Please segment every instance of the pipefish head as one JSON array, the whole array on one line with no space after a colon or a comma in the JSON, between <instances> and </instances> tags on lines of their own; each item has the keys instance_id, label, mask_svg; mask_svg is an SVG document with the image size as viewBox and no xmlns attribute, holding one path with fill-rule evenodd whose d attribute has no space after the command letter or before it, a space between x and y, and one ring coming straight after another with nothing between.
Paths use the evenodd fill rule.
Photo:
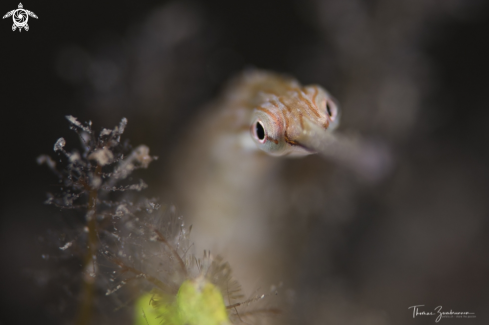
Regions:
<instances>
[{"instance_id":1,"label":"pipefish head","mask_svg":"<svg viewBox=\"0 0 489 325\"><path fill-rule=\"evenodd\" d=\"M251 122L251 135L258 148L273 156L303 156L316 153L302 144L298 140L304 129L304 118L318 125L327 132L334 130L339 125L340 113L340 109L335 99L325 90L321 86L313 85L300 88L292 86L282 94L277 94L269 93L263 94L264 100L258 107L255 107Z\"/></svg>"}]
</instances>

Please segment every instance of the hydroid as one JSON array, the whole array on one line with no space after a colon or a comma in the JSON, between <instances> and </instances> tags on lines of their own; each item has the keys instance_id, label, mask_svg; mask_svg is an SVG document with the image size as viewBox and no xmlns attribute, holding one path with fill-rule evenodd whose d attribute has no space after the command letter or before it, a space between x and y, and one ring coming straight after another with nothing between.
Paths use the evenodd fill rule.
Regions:
<instances>
[{"instance_id":1,"label":"hydroid","mask_svg":"<svg viewBox=\"0 0 489 325\"><path fill-rule=\"evenodd\" d=\"M93 131L91 122L83 124L71 116L67 116L73 130L78 134L82 149L67 150L67 141L63 138L58 139L53 148L60 158L61 167L49 156L43 155L38 158L38 163L47 165L59 180L60 192L50 193L46 202L64 210L82 213L83 218L73 217L72 228L59 245L60 254L74 257L81 266L80 277L73 273L73 279L81 282L77 312L75 319L77 324L96 324L118 322L125 322L129 324L214 325L236 324L255 316L266 314L275 314L279 311L274 308L247 309L249 305L268 296L263 294L244 300L240 285L232 276L231 266L219 256L215 257L206 250L201 258L193 254L194 248L189 239L192 227L187 227L174 206L162 205L155 199L150 199L134 194L148 187L143 180L135 181L129 176L138 168L146 168L157 157L150 156L148 146L141 145L133 149L127 141L120 141L127 124L125 118L113 129L103 129L99 132Z\"/></svg>"},{"instance_id":2,"label":"hydroid","mask_svg":"<svg viewBox=\"0 0 489 325\"><path fill-rule=\"evenodd\" d=\"M97 294L98 284L101 280L98 256L101 247L106 246L106 238L111 226L110 217L119 214L122 209L131 210L140 210L146 205L156 204L153 199L137 204L130 203L122 196L121 192L130 191L140 191L148 186L141 180L135 183L129 183L126 178L135 170L141 168L147 168L150 162L157 158L149 155L149 148L143 145L133 149L127 141L122 142L121 137L127 125L127 119L123 118L119 124L112 129L103 129L99 132L93 131L91 122L81 123L74 116L66 116L70 124L70 128L77 133L81 146L81 150L75 148L71 150L65 149L67 142L62 136L55 143L53 149L58 155L60 164L47 155L42 155L36 160L40 164L46 164L57 177L60 190L54 193L49 193L46 202L63 210L77 211L68 222L71 226L68 232L73 235L58 247L62 252L77 259L81 265L81 291L76 320L76 324L89 324L93 322L94 307L94 301ZM80 218L80 212L84 217Z\"/></svg>"}]
</instances>

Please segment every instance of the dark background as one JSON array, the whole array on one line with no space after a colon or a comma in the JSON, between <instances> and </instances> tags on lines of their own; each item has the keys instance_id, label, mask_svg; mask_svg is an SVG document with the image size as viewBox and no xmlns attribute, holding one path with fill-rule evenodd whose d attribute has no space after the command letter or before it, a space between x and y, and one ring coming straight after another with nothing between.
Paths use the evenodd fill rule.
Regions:
<instances>
[{"instance_id":1,"label":"dark background","mask_svg":"<svg viewBox=\"0 0 489 325\"><path fill-rule=\"evenodd\" d=\"M305 83L322 83L343 105L343 128L386 140L394 149L397 165L389 177L365 188L359 185L354 214L333 226L328 222L318 224L332 240L313 234L310 245L317 249L303 258L309 272L299 273L304 288L298 292L302 305L298 306L298 318L310 324L430 324L434 319L412 318L408 306L422 304L476 312L477 319L441 320L452 323L485 324L489 321L489 200L488 142L489 100L489 4L475 1L318 1L248 1L165 2L145 1L91 2L25 2L23 7L36 13L39 19L29 18L30 31L11 32L12 18L0 21L1 162L0 245L0 324L51 324L61 322L54 307L58 291L50 290L49 261L41 257L50 250L45 234L47 230L61 227L61 212L42 204L54 180L45 167L35 164L38 155L51 152L55 140L62 136L72 141L65 114L93 121L96 128L114 126L124 115L130 121L126 134L133 144L147 143L154 154L164 158L150 167L155 176L145 179L156 193L161 167L189 117L217 94L224 81L244 67L252 66L289 73ZM17 2L2 1L0 10L3 14L17 7ZM327 266L315 262L325 250ZM332 288L330 283L340 283L341 288ZM313 304L320 300L329 307Z\"/></svg>"}]
</instances>

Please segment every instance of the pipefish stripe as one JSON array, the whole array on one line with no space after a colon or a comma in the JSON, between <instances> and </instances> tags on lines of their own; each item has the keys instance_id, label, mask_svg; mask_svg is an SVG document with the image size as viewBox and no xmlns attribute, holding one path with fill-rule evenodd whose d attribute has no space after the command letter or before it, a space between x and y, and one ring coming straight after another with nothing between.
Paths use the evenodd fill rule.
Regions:
<instances>
[{"instance_id":1,"label":"pipefish stripe","mask_svg":"<svg viewBox=\"0 0 489 325\"><path fill-rule=\"evenodd\" d=\"M286 131L285 130L284 138L285 142L291 145L301 147L307 150L309 150L308 148L297 141L293 140L291 140L288 136Z\"/></svg>"},{"instance_id":2,"label":"pipefish stripe","mask_svg":"<svg viewBox=\"0 0 489 325\"><path fill-rule=\"evenodd\" d=\"M287 143L294 145L299 145L297 141L293 141L289 139L287 134L287 130L289 127L289 118L282 109L281 112L282 112L284 119L284 128L285 126L284 138ZM285 108L290 115L293 115L292 109L287 105L279 99L280 102ZM303 128L302 113L300 110L298 111L301 128ZM275 101L270 101L271 104L277 108L280 109L280 108Z\"/></svg>"},{"instance_id":3,"label":"pipefish stripe","mask_svg":"<svg viewBox=\"0 0 489 325\"><path fill-rule=\"evenodd\" d=\"M297 141L296 141L289 138L287 131L289 128L290 122L289 117L294 117L293 112L289 105L287 105L279 98L280 103L285 109L281 109L281 106L277 104L273 99L268 102L281 114L283 118L284 136L284 141L289 144L295 146L299 146L305 149L308 149ZM280 123L278 116L272 113L269 109L262 107L257 107L256 109L263 112L272 118L276 124ZM303 127L302 113L300 110L297 112L299 115L299 119L301 127ZM272 141L276 144L278 144L278 140L268 136L268 140Z\"/></svg>"},{"instance_id":4,"label":"pipefish stripe","mask_svg":"<svg viewBox=\"0 0 489 325\"><path fill-rule=\"evenodd\" d=\"M308 99L304 97L303 92L301 89L295 88L294 91L297 92L298 96L307 104L310 109L310 111L314 113L315 114L317 118L319 118L321 117L318 111L315 103L311 103Z\"/></svg>"},{"instance_id":5,"label":"pipefish stripe","mask_svg":"<svg viewBox=\"0 0 489 325\"><path fill-rule=\"evenodd\" d=\"M256 110L262 111L268 115L277 122L278 122L278 119L269 109L261 107L257 107Z\"/></svg>"},{"instance_id":6,"label":"pipefish stripe","mask_svg":"<svg viewBox=\"0 0 489 325\"><path fill-rule=\"evenodd\" d=\"M302 111L299 110L298 112L299 116L299 121L302 129L304 128L303 121L303 115ZM289 106L282 103L289 113L292 114L292 111L290 107ZM279 107L276 102L272 100L273 101L270 101L271 104L276 107L279 108Z\"/></svg>"},{"instance_id":7,"label":"pipefish stripe","mask_svg":"<svg viewBox=\"0 0 489 325\"><path fill-rule=\"evenodd\" d=\"M305 93L299 92L297 88L294 88L293 91L298 94L297 98L290 96L278 96L278 102L283 106L278 106L275 101L271 100L268 102L280 110L285 115L283 108L287 111L288 115L296 118L299 122L303 129L303 123L302 119L304 114L310 119L316 121L322 119L315 103L310 102L303 94ZM322 122L322 127L326 129L329 127L329 121L327 118L323 124ZM315 91L314 96L317 96L318 91L317 87L314 87ZM291 108L292 105L295 108ZM289 101L290 103L286 102Z\"/></svg>"},{"instance_id":8,"label":"pipefish stripe","mask_svg":"<svg viewBox=\"0 0 489 325\"><path fill-rule=\"evenodd\" d=\"M316 98L318 94L318 88L316 87L314 87L314 92L312 100L315 104L316 102Z\"/></svg>"},{"instance_id":9,"label":"pipefish stripe","mask_svg":"<svg viewBox=\"0 0 489 325\"><path fill-rule=\"evenodd\" d=\"M308 148L297 141L290 139L288 135L287 130L289 127L289 121L288 117L284 114L285 127L284 132L284 141L289 144L294 146L298 146L303 148L307 150L309 150ZM300 115L300 122L302 127L303 127L302 120L302 115Z\"/></svg>"}]
</instances>

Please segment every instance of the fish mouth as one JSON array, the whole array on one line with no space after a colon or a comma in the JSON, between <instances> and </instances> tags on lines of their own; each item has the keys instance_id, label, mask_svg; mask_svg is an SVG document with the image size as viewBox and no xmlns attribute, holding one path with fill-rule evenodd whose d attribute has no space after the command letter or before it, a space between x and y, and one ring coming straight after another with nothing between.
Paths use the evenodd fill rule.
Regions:
<instances>
[{"instance_id":1,"label":"fish mouth","mask_svg":"<svg viewBox=\"0 0 489 325\"><path fill-rule=\"evenodd\" d=\"M287 134L287 132L285 132L284 137L285 142L292 146L295 150L292 151L296 153L291 155L304 155L315 154L318 152L310 148L295 140L290 139Z\"/></svg>"}]
</instances>

